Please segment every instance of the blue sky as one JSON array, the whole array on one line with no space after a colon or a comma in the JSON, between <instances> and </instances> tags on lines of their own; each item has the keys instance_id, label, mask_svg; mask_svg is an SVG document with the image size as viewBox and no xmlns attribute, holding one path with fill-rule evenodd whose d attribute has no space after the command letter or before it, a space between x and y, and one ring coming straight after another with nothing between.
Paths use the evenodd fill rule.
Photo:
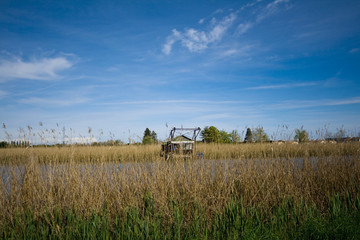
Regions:
<instances>
[{"instance_id":1,"label":"blue sky","mask_svg":"<svg viewBox=\"0 0 360 240\"><path fill-rule=\"evenodd\" d=\"M333 132L342 127L352 134L357 134L360 130L360 1L316 1L272 0L226 1L222 0L192 1L18 1L1 0L0 8L0 121L6 124L6 131L16 139L20 129L31 125L34 130L72 128L74 136L87 136L88 127L92 127L95 137L102 130L104 139L110 136L109 132L126 142L128 138L140 139L146 127L156 131L160 139L165 139L171 126L200 127L213 125L222 130L243 132L245 128L262 126L270 136L278 135L279 127L284 131L284 124L290 131L302 126L316 136L316 130L325 129ZM5 138L5 131L1 131L0 138Z\"/></svg>"}]
</instances>

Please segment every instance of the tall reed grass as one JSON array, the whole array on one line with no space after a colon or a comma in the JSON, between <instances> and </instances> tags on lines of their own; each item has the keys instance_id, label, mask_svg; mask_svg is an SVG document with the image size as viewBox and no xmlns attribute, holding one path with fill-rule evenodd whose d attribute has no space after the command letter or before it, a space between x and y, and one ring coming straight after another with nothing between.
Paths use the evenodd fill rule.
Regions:
<instances>
[{"instance_id":1,"label":"tall reed grass","mask_svg":"<svg viewBox=\"0 0 360 240\"><path fill-rule=\"evenodd\" d=\"M15 164L28 163L30 155L35 156L38 163L45 163L94 162L150 162L163 160L160 156L160 145L134 145L112 146L75 146L71 145L65 146L41 147L19 148L10 148L0 149L0 164ZM203 153L206 159L217 160L235 160L261 158L269 159L274 158L318 157L336 157L360 155L360 142L350 142L352 143L328 144L315 143L299 144L284 144L280 145L267 143L259 144L197 144L197 152Z\"/></svg>"},{"instance_id":2,"label":"tall reed grass","mask_svg":"<svg viewBox=\"0 0 360 240\"><path fill-rule=\"evenodd\" d=\"M353 226L360 222L359 212L360 184L360 155L358 142L332 145L310 144L296 145L249 144L231 145L199 145L197 149L205 154L205 160L178 160L165 161L159 156L160 146L82 147L0 149L1 173L0 190L1 228L5 237L25 237L24 229L28 227L43 229L45 236L66 237L67 230L75 223L87 230L81 233L79 229L71 233L83 235L86 231L96 231L91 236L96 237L97 232L108 232L109 237L125 236L116 231L130 231L127 236L146 236L146 230L151 238L164 238L205 237L218 238L225 235L229 237L244 234L247 227L252 229L280 224L276 231L280 231L280 225L288 221L295 221L288 226L290 230L306 228L307 221L320 221L322 225L331 220L332 212L339 208ZM359 229L354 228L353 232L358 233ZM34 230L40 237L41 232Z\"/></svg>"}]
</instances>

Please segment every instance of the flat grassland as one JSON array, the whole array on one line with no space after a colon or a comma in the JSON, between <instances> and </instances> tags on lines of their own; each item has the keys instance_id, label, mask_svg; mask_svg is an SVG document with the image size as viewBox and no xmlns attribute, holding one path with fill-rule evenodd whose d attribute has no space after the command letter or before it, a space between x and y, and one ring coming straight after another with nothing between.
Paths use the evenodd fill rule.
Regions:
<instances>
[{"instance_id":1,"label":"flat grassland","mask_svg":"<svg viewBox=\"0 0 360 240\"><path fill-rule=\"evenodd\" d=\"M305 238L318 239L341 238L353 239L360 235L360 142L351 143L331 144L310 143L306 144L199 144L197 151L204 153L204 159L174 159L167 161L160 157L160 145L116 146L79 146L12 148L0 149L1 178L0 183L0 237L5 239L32 238L62 238L173 239L200 239L237 238L254 239L260 238L301 239Z\"/></svg>"}]
</instances>

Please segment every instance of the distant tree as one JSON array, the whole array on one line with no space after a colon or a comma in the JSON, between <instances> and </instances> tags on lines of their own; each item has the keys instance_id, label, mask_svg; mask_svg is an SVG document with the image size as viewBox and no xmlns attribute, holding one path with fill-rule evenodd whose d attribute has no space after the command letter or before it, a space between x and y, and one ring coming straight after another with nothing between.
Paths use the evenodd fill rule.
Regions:
<instances>
[{"instance_id":1,"label":"distant tree","mask_svg":"<svg viewBox=\"0 0 360 240\"><path fill-rule=\"evenodd\" d=\"M8 145L8 143L4 141L1 141L0 144L0 148L6 148Z\"/></svg>"},{"instance_id":2,"label":"distant tree","mask_svg":"<svg viewBox=\"0 0 360 240\"><path fill-rule=\"evenodd\" d=\"M294 140L299 141L297 142L301 143L309 141L309 139L307 131L302 128L304 127L299 128L301 129L296 129L295 131L295 135Z\"/></svg>"},{"instance_id":3,"label":"distant tree","mask_svg":"<svg viewBox=\"0 0 360 240\"><path fill-rule=\"evenodd\" d=\"M212 126L208 127L207 125L201 132L201 136L202 136L204 142L207 143L211 143L216 142L216 143L220 142L220 132L216 127Z\"/></svg>"},{"instance_id":4,"label":"distant tree","mask_svg":"<svg viewBox=\"0 0 360 240\"><path fill-rule=\"evenodd\" d=\"M146 136L151 136L151 132L149 128L146 128L144 132L144 134L143 138L148 137Z\"/></svg>"},{"instance_id":5,"label":"distant tree","mask_svg":"<svg viewBox=\"0 0 360 240\"><path fill-rule=\"evenodd\" d=\"M150 131L149 127L148 129L147 127L144 132L144 135L142 141L143 144L151 144L156 143L158 142L157 137L157 135L155 131Z\"/></svg>"},{"instance_id":6,"label":"distant tree","mask_svg":"<svg viewBox=\"0 0 360 240\"><path fill-rule=\"evenodd\" d=\"M150 136L145 136L142 141L142 144L154 144L155 143L154 139Z\"/></svg>"},{"instance_id":7,"label":"distant tree","mask_svg":"<svg viewBox=\"0 0 360 240\"><path fill-rule=\"evenodd\" d=\"M245 136L245 140L243 140L247 143L249 143L253 142L253 136L252 132L250 128L247 128L246 134Z\"/></svg>"},{"instance_id":8,"label":"distant tree","mask_svg":"<svg viewBox=\"0 0 360 240\"><path fill-rule=\"evenodd\" d=\"M227 133L227 132L223 130L219 132L219 138L220 136L219 142L224 143L230 143L232 142L231 135L232 134Z\"/></svg>"},{"instance_id":9,"label":"distant tree","mask_svg":"<svg viewBox=\"0 0 360 240\"><path fill-rule=\"evenodd\" d=\"M155 142L158 142L157 135L155 131L152 131L150 135Z\"/></svg>"},{"instance_id":10,"label":"distant tree","mask_svg":"<svg viewBox=\"0 0 360 240\"><path fill-rule=\"evenodd\" d=\"M268 136L263 129L263 127L257 127L259 128L255 128L253 135L253 140L256 142L269 142L269 138Z\"/></svg>"},{"instance_id":11,"label":"distant tree","mask_svg":"<svg viewBox=\"0 0 360 240\"><path fill-rule=\"evenodd\" d=\"M233 130L230 134L231 141L234 143L238 143L240 140L240 136L237 130Z\"/></svg>"}]
</instances>

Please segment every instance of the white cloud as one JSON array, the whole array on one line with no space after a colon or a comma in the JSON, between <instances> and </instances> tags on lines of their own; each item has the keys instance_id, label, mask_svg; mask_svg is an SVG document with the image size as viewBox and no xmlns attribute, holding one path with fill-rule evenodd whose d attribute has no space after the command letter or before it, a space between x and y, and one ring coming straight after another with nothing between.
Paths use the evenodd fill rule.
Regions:
<instances>
[{"instance_id":1,"label":"white cloud","mask_svg":"<svg viewBox=\"0 0 360 240\"><path fill-rule=\"evenodd\" d=\"M188 48L188 50L192 52L199 51L203 49L207 48L208 43L210 42L208 37L206 33L201 31L200 32L194 29L188 29L183 35L181 38L182 45Z\"/></svg>"},{"instance_id":2,"label":"white cloud","mask_svg":"<svg viewBox=\"0 0 360 240\"><path fill-rule=\"evenodd\" d=\"M225 49L226 50L219 50L213 58L215 61L225 58L232 57L238 57L240 56L245 57L252 53L250 53L254 48L254 46L252 45L244 45L244 46L237 48L237 47Z\"/></svg>"},{"instance_id":3,"label":"white cloud","mask_svg":"<svg viewBox=\"0 0 360 240\"><path fill-rule=\"evenodd\" d=\"M255 0L255 1L248 3L240 8L240 10L245 10L245 9L253 6L263 1L264 0Z\"/></svg>"},{"instance_id":4,"label":"white cloud","mask_svg":"<svg viewBox=\"0 0 360 240\"><path fill-rule=\"evenodd\" d=\"M333 100L329 101L326 103L324 104L328 106L347 105L352 104L356 104L360 103L360 97L353 97L355 98L345 99Z\"/></svg>"},{"instance_id":5,"label":"white cloud","mask_svg":"<svg viewBox=\"0 0 360 240\"><path fill-rule=\"evenodd\" d=\"M239 101L223 101L203 100L144 100L142 101L131 101L111 102L99 103L96 105L135 105L140 104L138 105L155 104L178 104L183 103L202 104L241 104L245 102Z\"/></svg>"},{"instance_id":6,"label":"white cloud","mask_svg":"<svg viewBox=\"0 0 360 240\"><path fill-rule=\"evenodd\" d=\"M180 35L180 33L175 29L172 30L172 35L171 35L168 37L166 42L163 47L162 52L167 55L171 53L172 47L173 44L179 39Z\"/></svg>"},{"instance_id":7,"label":"white cloud","mask_svg":"<svg viewBox=\"0 0 360 240\"><path fill-rule=\"evenodd\" d=\"M209 44L220 41L228 30L235 22L240 11L253 6L261 2L263 0L255 0L255 1L244 6L237 11L233 12L219 20L214 17L209 21L208 28L207 30L202 30L191 28L185 28L183 31L179 31L173 28L171 35L167 37L166 41L162 48L162 52L168 56L171 52L174 44L179 41L183 47L187 48L191 52L199 52L209 47ZM275 0L265 6L258 11L254 11L250 14L256 19L252 20L247 20L237 26L234 34L242 35L269 16L276 14L280 11L283 4L289 2L289 0ZM219 9L213 14L219 14L223 13L223 10ZM202 24L206 21L203 18L197 23Z\"/></svg>"},{"instance_id":8,"label":"white cloud","mask_svg":"<svg viewBox=\"0 0 360 240\"><path fill-rule=\"evenodd\" d=\"M234 55L238 53L238 50L236 49L229 49L225 51L222 53L223 58L224 57L226 57Z\"/></svg>"},{"instance_id":9,"label":"white cloud","mask_svg":"<svg viewBox=\"0 0 360 240\"><path fill-rule=\"evenodd\" d=\"M245 33L250 29L261 22L266 18L277 13L280 9L280 5L284 3L289 2L289 0L276 0L266 5L266 7L262 9L261 10L256 16L256 21L254 22L249 21L238 25L237 32L238 35L241 35ZM240 9L242 10L246 7L250 7L262 1L256 1L247 5Z\"/></svg>"},{"instance_id":10,"label":"white cloud","mask_svg":"<svg viewBox=\"0 0 360 240\"><path fill-rule=\"evenodd\" d=\"M214 27L211 31L210 34L210 39L208 40L213 41L220 40L226 31L232 24L235 20L236 19L236 15L232 13L230 15L225 17L216 25Z\"/></svg>"},{"instance_id":11,"label":"white cloud","mask_svg":"<svg viewBox=\"0 0 360 240\"><path fill-rule=\"evenodd\" d=\"M259 22L263 20L269 16L275 14L279 11L279 8L281 4L289 2L289 0L276 0L270 3L262 10L260 14L258 14L256 21Z\"/></svg>"},{"instance_id":12,"label":"white cloud","mask_svg":"<svg viewBox=\"0 0 360 240\"><path fill-rule=\"evenodd\" d=\"M55 79L59 77L58 72L71 68L73 64L65 57L56 57L54 58L45 58L38 60L34 60L25 62L21 59L8 60L4 60L0 61L0 80L22 79L43 80L50 80Z\"/></svg>"},{"instance_id":13,"label":"white cloud","mask_svg":"<svg viewBox=\"0 0 360 240\"><path fill-rule=\"evenodd\" d=\"M253 24L249 22L247 23L243 23L238 25L237 33L240 35L245 33L254 26L253 25Z\"/></svg>"},{"instance_id":14,"label":"white cloud","mask_svg":"<svg viewBox=\"0 0 360 240\"><path fill-rule=\"evenodd\" d=\"M342 99L337 99L333 100L329 99L318 100L300 101L284 101L280 103L269 105L265 108L270 109L277 109L275 110L284 109L292 109L309 108L314 107L333 106L348 105L355 104L359 104L360 102L360 97L352 97L354 98Z\"/></svg>"},{"instance_id":15,"label":"white cloud","mask_svg":"<svg viewBox=\"0 0 360 240\"><path fill-rule=\"evenodd\" d=\"M212 14L216 14L223 13L224 10L222 9L218 9Z\"/></svg>"},{"instance_id":16,"label":"white cloud","mask_svg":"<svg viewBox=\"0 0 360 240\"><path fill-rule=\"evenodd\" d=\"M54 99L46 98L30 97L32 98L20 99L18 102L20 103L32 105L41 105L58 106L62 106L62 107L74 105L79 104L81 104L89 101L89 99L87 98L80 98L68 99L70 98L64 99Z\"/></svg>"},{"instance_id":17,"label":"white cloud","mask_svg":"<svg viewBox=\"0 0 360 240\"><path fill-rule=\"evenodd\" d=\"M251 90L260 90L273 89L277 89L290 88L299 87L314 86L320 84L317 82L305 82L301 83L293 83L285 84L267 85L259 86L246 88L246 89Z\"/></svg>"},{"instance_id":18,"label":"white cloud","mask_svg":"<svg viewBox=\"0 0 360 240\"><path fill-rule=\"evenodd\" d=\"M182 32L178 31L175 29L173 30L171 35L167 38L167 40L162 49L163 53L167 55L171 53L173 44L178 41L191 52L198 52L207 48L209 44L216 42L221 40L223 36L230 26L232 25L236 18L235 14L231 13L230 15L224 17L221 21L211 24L211 28L207 31L203 31L194 29L193 28L187 29Z\"/></svg>"}]
</instances>

